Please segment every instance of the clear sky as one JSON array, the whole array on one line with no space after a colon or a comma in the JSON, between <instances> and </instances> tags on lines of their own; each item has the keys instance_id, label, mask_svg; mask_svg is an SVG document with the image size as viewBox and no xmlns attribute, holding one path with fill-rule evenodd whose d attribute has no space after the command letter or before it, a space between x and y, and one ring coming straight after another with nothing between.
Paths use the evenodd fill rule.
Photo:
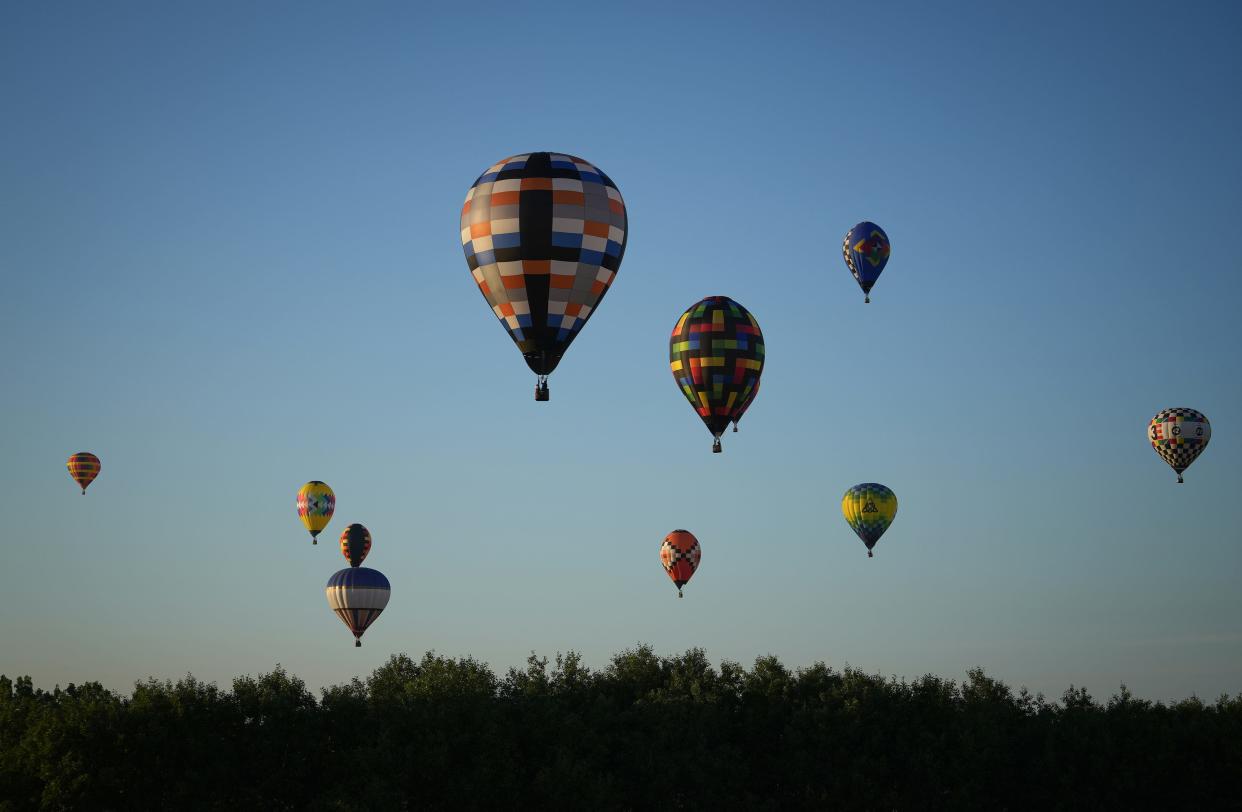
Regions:
<instances>
[{"instance_id":1,"label":"clear sky","mask_svg":"<svg viewBox=\"0 0 1242 812\"><path fill-rule=\"evenodd\" d=\"M0 491L4 496L0 671L45 685L97 679L119 690L148 675L222 680L283 665L317 687L368 672L396 651L475 655L502 669L536 652L578 649L593 666L640 640L667 654L702 645L715 660L773 653L795 667L819 660L887 674L959 676L976 663L1004 681L1057 695L1073 682L1106 697L1124 681L1139 695L1165 699L1242 691L1240 275L1242 8L1234 3L707 4L111 3L5 4L0 14ZM532 401L533 377L470 278L457 235L460 206L474 178L505 155L562 150L593 161L616 181L629 207L630 242L613 288L552 377L550 403ZM722 455L671 380L667 337L684 308L712 293L735 297L759 319L769 350L762 391ZM356 649L322 594L328 575L345 565L334 540L351 521L369 526L375 544L367 563L391 578L392 603ZM1159 408L1187 405L1207 413L1215 435L1182 487L1145 441L1146 423ZM839 513L843 490L865 480L892 486L901 510L870 561ZM867 218L891 235L893 256L866 307L839 253L844 231ZM661 538L682 526L701 539L704 563L681 601L657 562ZM323 542L313 547L295 514L294 493L309 478L328 481L339 501ZM77 450L97 452L104 471L82 498L63 464Z\"/></svg>"}]
</instances>

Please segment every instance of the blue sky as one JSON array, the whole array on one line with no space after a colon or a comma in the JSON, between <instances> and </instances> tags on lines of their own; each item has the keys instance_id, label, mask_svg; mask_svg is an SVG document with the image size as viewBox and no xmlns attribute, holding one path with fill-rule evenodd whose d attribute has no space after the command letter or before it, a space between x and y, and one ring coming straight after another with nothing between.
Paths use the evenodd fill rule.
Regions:
<instances>
[{"instance_id":1,"label":"blue sky","mask_svg":"<svg viewBox=\"0 0 1242 812\"><path fill-rule=\"evenodd\" d=\"M318 686L368 672L395 651L474 654L504 669L530 653L579 649L594 666L635 641L747 662L761 654L902 675L959 675L976 663L1006 681L1057 695L1072 683L1106 696L1124 681L1137 694L1164 699L1242 690L1242 539L1233 505L1242 484L1238 213L1242 208L1241 12L1230 2L1172 8L1154 3L771 5L505 5L433 10L413 4L9 4L0 25L0 365L0 491L6 495L0 670L48 684L97 679L120 689L147 675L224 680L281 664ZM532 402L532 376L470 279L457 236L461 200L478 173L504 156L542 148L582 155L611 175L627 201L631 230L624 263L609 294L551 379L551 403ZM735 297L757 316L769 349L761 393L720 456L668 373L667 335L685 307L712 293ZM331 542L312 548L294 513L294 492L308 478L328 481L339 499L328 542L352 521L368 525L376 543L367 562L391 579L394 598L359 650L327 607L322 584L345 563ZM1181 485L1145 442L1145 424L1159 408L1198 407L1213 421L1213 441ZM870 560L839 514L842 491L864 480L888 483L901 500L898 517ZM864 218L888 230L894 254L867 307L839 256L842 234ZM680 602L657 562L660 539L677 526L696 532L704 563ZM67 476L63 459L81 449L99 454L104 471L83 499Z\"/></svg>"}]
</instances>

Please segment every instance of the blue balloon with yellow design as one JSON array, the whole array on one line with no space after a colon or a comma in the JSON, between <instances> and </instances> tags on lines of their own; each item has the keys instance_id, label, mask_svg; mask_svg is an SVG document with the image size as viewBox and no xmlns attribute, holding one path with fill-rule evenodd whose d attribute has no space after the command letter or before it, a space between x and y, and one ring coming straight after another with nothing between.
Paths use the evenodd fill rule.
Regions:
<instances>
[{"instance_id":1,"label":"blue balloon with yellow design","mask_svg":"<svg viewBox=\"0 0 1242 812\"><path fill-rule=\"evenodd\" d=\"M862 483L852 487L845 492L842 502L842 510L847 523L864 543L868 550L868 557L873 557L872 549L894 520L897 510L897 499L894 492L886 486L878 483Z\"/></svg>"},{"instance_id":2,"label":"blue balloon with yellow design","mask_svg":"<svg viewBox=\"0 0 1242 812\"><path fill-rule=\"evenodd\" d=\"M887 264L891 250L889 238L882 228L872 222L864 221L856 225L848 231L843 242L843 254L847 266L865 294L865 303L870 303L869 293Z\"/></svg>"}]
</instances>

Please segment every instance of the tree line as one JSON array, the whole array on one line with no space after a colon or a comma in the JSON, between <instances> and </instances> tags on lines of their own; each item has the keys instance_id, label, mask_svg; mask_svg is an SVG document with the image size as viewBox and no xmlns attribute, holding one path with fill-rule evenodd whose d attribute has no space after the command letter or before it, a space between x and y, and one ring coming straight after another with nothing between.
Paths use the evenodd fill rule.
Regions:
<instances>
[{"instance_id":1,"label":"tree line","mask_svg":"<svg viewBox=\"0 0 1242 812\"><path fill-rule=\"evenodd\" d=\"M750 669L728 660L715 667L700 648L667 658L641 645L615 655L604 669L592 670L573 652L549 659L535 656L501 676L471 657L394 655L368 677L323 689L317 697L285 669L234 679L230 690L188 676L175 682L148 679L126 697L92 682L45 691L34 687L29 677L0 677L0 810L139 810L666 809L1237 809L1242 803L1242 694L1207 703L1194 698L1170 704L1137 699L1124 688L1104 702L1075 687L1054 701L1009 687L975 668L960 682L930 675L908 680L816 665L791 671L773 656L758 658Z\"/></svg>"}]
</instances>

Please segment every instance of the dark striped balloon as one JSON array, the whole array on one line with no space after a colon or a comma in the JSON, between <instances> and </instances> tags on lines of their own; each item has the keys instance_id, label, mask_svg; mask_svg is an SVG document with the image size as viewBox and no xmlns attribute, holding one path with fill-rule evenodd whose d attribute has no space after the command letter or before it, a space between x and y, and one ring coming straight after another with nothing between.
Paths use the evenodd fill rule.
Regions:
<instances>
[{"instance_id":1,"label":"dark striped balloon","mask_svg":"<svg viewBox=\"0 0 1242 812\"><path fill-rule=\"evenodd\" d=\"M340 538L341 552L349 562L351 567L359 567L371 549L372 543L371 535L365 526L356 523L348 526L343 532Z\"/></svg>"}]
</instances>

